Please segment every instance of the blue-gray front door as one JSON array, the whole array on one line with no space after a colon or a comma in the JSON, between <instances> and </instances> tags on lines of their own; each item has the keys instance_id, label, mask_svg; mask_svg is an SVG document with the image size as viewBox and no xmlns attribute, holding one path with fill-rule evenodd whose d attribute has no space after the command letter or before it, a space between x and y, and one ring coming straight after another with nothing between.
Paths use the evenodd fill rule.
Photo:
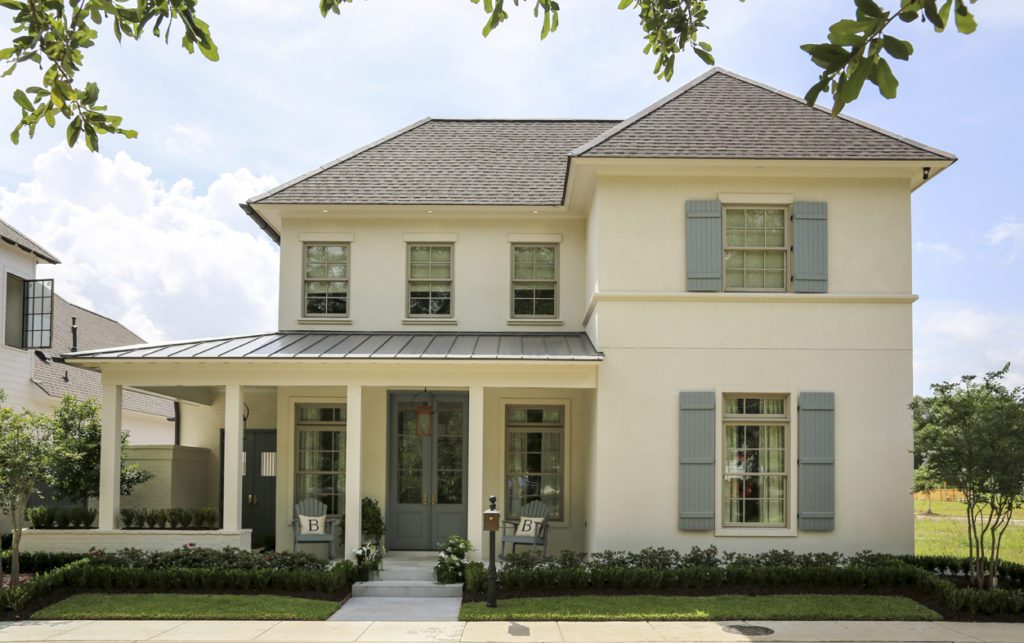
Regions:
<instances>
[{"instance_id":1,"label":"blue-gray front door","mask_svg":"<svg viewBox=\"0 0 1024 643\"><path fill-rule=\"evenodd\" d=\"M450 535L467 536L466 475L468 412L468 395L464 393L438 393L392 392L389 397L388 474L387 532L386 539L388 549L403 550L433 550ZM432 414L429 430L424 430L417 420L417 411L424 403L431 404Z\"/></svg>"}]
</instances>

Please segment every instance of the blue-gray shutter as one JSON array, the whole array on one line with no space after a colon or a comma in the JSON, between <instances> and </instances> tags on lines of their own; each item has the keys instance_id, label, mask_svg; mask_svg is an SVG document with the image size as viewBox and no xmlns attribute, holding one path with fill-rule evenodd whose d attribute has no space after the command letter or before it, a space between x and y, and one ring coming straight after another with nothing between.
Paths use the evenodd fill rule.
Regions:
<instances>
[{"instance_id":1,"label":"blue-gray shutter","mask_svg":"<svg viewBox=\"0 0 1024 643\"><path fill-rule=\"evenodd\" d=\"M834 394L829 392L802 392L799 396L799 408L798 412L799 432L798 468L799 472L798 507L798 526L800 530L815 531L830 531L834 529L835 506L834 461L835 442L834 431Z\"/></svg>"},{"instance_id":2,"label":"blue-gray shutter","mask_svg":"<svg viewBox=\"0 0 1024 643\"><path fill-rule=\"evenodd\" d=\"M715 396L714 392L685 391L680 393L679 438L679 529L691 531L713 530L714 526L715 448Z\"/></svg>"},{"instance_id":3,"label":"blue-gray shutter","mask_svg":"<svg viewBox=\"0 0 1024 643\"><path fill-rule=\"evenodd\" d=\"M824 293L828 291L828 254L827 203L821 202L794 202L793 207L793 271L794 291L800 293Z\"/></svg>"},{"instance_id":4,"label":"blue-gray shutter","mask_svg":"<svg viewBox=\"0 0 1024 643\"><path fill-rule=\"evenodd\" d=\"M687 290L702 292L722 290L723 245L722 240L722 206L719 200L687 200L685 206L686 212L685 243Z\"/></svg>"}]
</instances>

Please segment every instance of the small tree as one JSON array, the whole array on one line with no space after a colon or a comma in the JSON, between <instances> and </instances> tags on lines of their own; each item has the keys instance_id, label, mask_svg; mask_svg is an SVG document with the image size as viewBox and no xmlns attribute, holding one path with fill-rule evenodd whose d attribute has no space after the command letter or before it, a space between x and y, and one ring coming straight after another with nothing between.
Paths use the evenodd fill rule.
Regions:
<instances>
[{"instance_id":1,"label":"small tree","mask_svg":"<svg viewBox=\"0 0 1024 643\"><path fill-rule=\"evenodd\" d=\"M1012 518L1014 510L1024 504L1024 425L1024 387L1009 389L1002 382L1009 369L1008 363L1001 370L989 373L979 380L976 376L963 376L959 382L932 385L932 396L915 401L912 405L915 417L916 452L933 472L932 479L944 481L962 493L966 504L969 554L973 561L973 582L979 587L996 587L1002 537Z\"/></svg>"},{"instance_id":2,"label":"small tree","mask_svg":"<svg viewBox=\"0 0 1024 643\"><path fill-rule=\"evenodd\" d=\"M914 476L913 493L923 493L926 495L927 505L926 515L933 515L931 502L932 498L931 494L936 490L941 488L941 482L936 476L933 467L926 463L923 463L915 469Z\"/></svg>"},{"instance_id":3,"label":"small tree","mask_svg":"<svg viewBox=\"0 0 1024 643\"><path fill-rule=\"evenodd\" d=\"M51 417L25 410L17 411L3 406L0 410L0 509L9 516L12 524L11 587L18 585L20 573L20 543L26 517L26 510L30 497L44 484L52 482L53 463L61 456L59 447L53 439L53 423ZM4 397L0 391L0 402Z\"/></svg>"},{"instance_id":4,"label":"small tree","mask_svg":"<svg viewBox=\"0 0 1024 643\"><path fill-rule=\"evenodd\" d=\"M65 395L53 412L54 428L54 438L64 452L73 456L61 458L54 463L54 492L57 497L83 502L99 495L100 475L100 449L102 429L98 404L92 399L81 400L71 395ZM129 495L134 487L152 478L153 474L143 470L136 464L124 465L124 450L127 445L128 432L122 432L121 439L122 459L120 495Z\"/></svg>"}]
</instances>

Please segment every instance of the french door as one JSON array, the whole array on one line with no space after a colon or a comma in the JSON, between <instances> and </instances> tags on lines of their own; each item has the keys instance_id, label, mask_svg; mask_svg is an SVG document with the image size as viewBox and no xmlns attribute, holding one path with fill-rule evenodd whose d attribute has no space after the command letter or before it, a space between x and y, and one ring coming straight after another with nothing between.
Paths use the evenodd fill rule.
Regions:
<instances>
[{"instance_id":1,"label":"french door","mask_svg":"<svg viewBox=\"0 0 1024 643\"><path fill-rule=\"evenodd\" d=\"M405 550L433 550L450 535L467 536L466 478L468 407L468 394L462 393L393 392L390 396L389 405L387 543L388 549ZM429 422L425 416L428 409L430 413Z\"/></svg>"}]
</instances>

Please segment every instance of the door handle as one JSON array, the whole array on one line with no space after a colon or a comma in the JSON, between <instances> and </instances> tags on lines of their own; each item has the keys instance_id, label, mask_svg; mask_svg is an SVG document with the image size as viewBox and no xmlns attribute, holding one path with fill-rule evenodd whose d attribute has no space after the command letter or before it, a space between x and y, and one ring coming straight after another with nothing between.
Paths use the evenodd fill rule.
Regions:
<instances>
[{"instance_id":1,"label":"door handle","mask_svg":"<svg viewBox=\"0 0 1024 643\"><path fill-rule=\"evenodd\" d=\"M431 504L434 505L438 504L437 503L437 494L435 493L433 494L432 495Z\"/></svg>"},{"instance_id":2,"label":"door handle","mask_svg":"<svg viewBox=\"0 0 1024 643\"><path fill-rule=\"evenodd\" d=\"M424 493L422 495L422 504L426 505L427 503L427 495L428 494Z\"/></svg>"}]
</instances>

